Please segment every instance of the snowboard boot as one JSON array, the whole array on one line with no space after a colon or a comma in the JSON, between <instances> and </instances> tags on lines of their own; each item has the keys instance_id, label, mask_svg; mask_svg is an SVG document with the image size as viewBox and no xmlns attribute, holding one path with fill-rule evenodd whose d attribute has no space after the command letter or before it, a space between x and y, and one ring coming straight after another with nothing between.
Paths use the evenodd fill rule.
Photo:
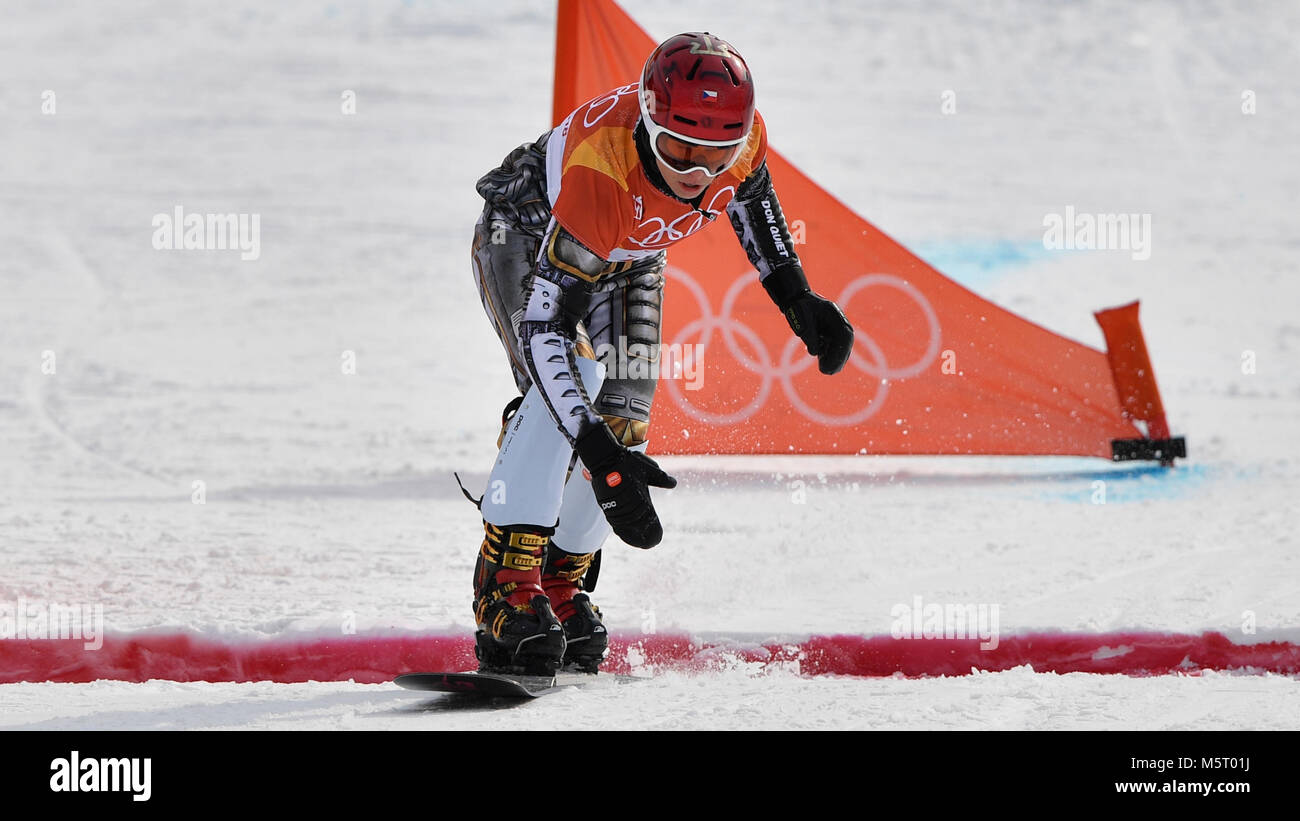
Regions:
<instances>
[{"instance_id":1,"label":"snowboard boot","mask_svg":"<svg viewBox=\"0 0 1300 821\"><path fill-rule=\"evenodd\" d=\"M528 675L553 675L561 666L566 644L565 633L541 585L541 573L553 529L527 525L496 526L485 522L485 533L475 571L476 656L482 672L505 672Z\"/></svg>"},{"instance_id":2,"label":"snowboard boot","mask_svg":"<svg viewBox=\"0 0 1300 821\"><path fill-rule=\"evenodd\" d=\"M566 639L563 666L567 669L595 674L608 652L608 637L598 609L591 602L587 591L594 588L599 566L599 551L587 554L570 554L550 544L542 573L541 582L555 614L562 624Z\"/></svg>"}]
</instances>

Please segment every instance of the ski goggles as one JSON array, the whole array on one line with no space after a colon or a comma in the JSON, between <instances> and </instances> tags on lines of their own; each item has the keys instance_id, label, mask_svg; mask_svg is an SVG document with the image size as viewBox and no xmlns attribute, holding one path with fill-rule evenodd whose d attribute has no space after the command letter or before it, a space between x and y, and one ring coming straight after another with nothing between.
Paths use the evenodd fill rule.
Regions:
<instances>
[{"instance_id":1,"label":"ski goggles","mask_svg":"<svg viewBox=\"0 0 1300 821\"><path fill-rule=\"evenodd\" d=\"M643 122L647 130L652 151L657 159L674 171L685 174L698 170L703 171L708 177L717 177L731 167L739 159L747 140L747 135L735 140L717 141L691 139L670 130L654 121L646 105L646 94L643 89L639 96Z\"/></svg>"},{"instance_id":2,"label":"ski goggles","mask_svg":"<svg viewBox=\"0 0 1300 821\"><path fill-rule=\"evenodd\" d=\"M687 140L659 126L648 127L652 150L656 157L668 167L679 173L689 173L699 169L712 178L723 173L737 161L744 146L744 141L723 143L704 142Z\"/></svg>"}]
</instances>

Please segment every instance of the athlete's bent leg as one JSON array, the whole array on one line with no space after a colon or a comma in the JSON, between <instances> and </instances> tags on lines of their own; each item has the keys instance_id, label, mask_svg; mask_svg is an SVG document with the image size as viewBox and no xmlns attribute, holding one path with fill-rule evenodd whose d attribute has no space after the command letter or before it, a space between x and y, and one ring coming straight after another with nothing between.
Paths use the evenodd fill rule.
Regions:
<instances>
[{"instance_id":1,"label":"athlete's bent leg","mask_svg":"<svg viewBox=\"0 0 1300 821\"><path fill-rule=\"evenodd\" d=\"M608 371L594 402L617 439L629 449L645 452L650 410L656 383L651 365L658 352L662 290L661 263L652 261L648 270L630 277L626 285L605 293L593 302L583 323L592 346ZM553 609L565 627L566 639L565 665L594 672L607 653L608 638L599 610L590 600L600 568L600 550L612 530L597 503L586 468L579 461L566 483L556 532L551 542L541 582ZM630 368L633 356L647 358Z\"/></svg>"},{"instance_id":2,"label":"athlete's bent leg","mask_svg":"<svg viewBox=\"0 0 1300 821\"><path fill-rule=\"evenodd\" d=\"M566 633L543 588L542 575L555 526L561 514L566 475L573 457L572 446L556 425L535 386L531 386L515 414L508 422L481 504L485 532L475 573L476 652L482 668L544 674L554 672L562 663L567 643ZM603 380L603 365L581 357L577 361L583 384L597 391Z\"/></svg>"}]
</instances>

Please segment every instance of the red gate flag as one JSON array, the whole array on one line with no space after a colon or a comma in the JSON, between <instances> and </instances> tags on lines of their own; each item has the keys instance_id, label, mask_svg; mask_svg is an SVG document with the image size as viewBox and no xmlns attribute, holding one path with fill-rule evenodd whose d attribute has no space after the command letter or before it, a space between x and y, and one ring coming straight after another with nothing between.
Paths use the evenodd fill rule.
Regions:
<instances>
[{"instance_id":1,"label":"red gate flag","mask_svg":"<svg viewBox=\"0 0 1300 821\"><path fill-rule=\"evenodd\" d=\"M980 297L946 277L853 212L780 156L769 144L767 163L812 288L841 305L856 331L854 354L842 373L824 376L766 295L730 227L722 220L669 248L659 383L651 426L651 449L659 453L1067 454L1112 458L1112 440L1143 436L1128 414L1160 405L1153 375L1142 343L1135 305L1118 332L1139 344L1124 346L1125 373L1145 372L1137 381L1116 376L1106 353L1059 336ZM637 82L644 61L657 43L611 0L559 0L553 118L556 125L579 105L614 88Z\"/></svg>"},{"instance_id":2,"label":"red gate flag","mask_svg":"<svg viewBox=\"0 0 1300 821\"><path fill-rule=\"evenodd\" d=\"M1139 322L1139 302L1130 304L1096 312L1095 316L1107 341L1107 354L1126 417L1145 421L1148 426L1148 435L1155 440L1170 437L1164 410Z\"/></svg>"}]
</instances>

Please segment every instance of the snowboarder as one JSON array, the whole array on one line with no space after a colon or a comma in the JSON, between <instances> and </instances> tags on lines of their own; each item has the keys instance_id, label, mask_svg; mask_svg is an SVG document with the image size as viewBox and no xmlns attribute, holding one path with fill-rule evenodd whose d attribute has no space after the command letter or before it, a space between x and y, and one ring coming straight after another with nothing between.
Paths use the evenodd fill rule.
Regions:
<instances>
[{"instance_id":1,"label":"snowboarder","mask_svg":"<svg viewBox=\"0 0 1300 821\"><path fill-rule=\"evenodd\" d=\"M615 359L658 350L666 248L726 214L761 283L825 374L840 372L850 356L854 332L838 306L812 291L801 268L765 163L767 139L747 64L731 45L707 32L672 36L650 53L639 80L587 102L534 142L522 145L476 183L486 205L476 225L472 251L473 271L482 302L508 355L519 392L503 414L498 456L480 505L485 531L474 575L476 653L482 670L548 674L563 666L594 673L608 651L602 616L589 598L599 567L599 550L611 530L629 545L647 549L659 543L663 532L648 487L673 488L677 483L644 453L656 379L624 377Z\"/></svg>"}]
</instances>

